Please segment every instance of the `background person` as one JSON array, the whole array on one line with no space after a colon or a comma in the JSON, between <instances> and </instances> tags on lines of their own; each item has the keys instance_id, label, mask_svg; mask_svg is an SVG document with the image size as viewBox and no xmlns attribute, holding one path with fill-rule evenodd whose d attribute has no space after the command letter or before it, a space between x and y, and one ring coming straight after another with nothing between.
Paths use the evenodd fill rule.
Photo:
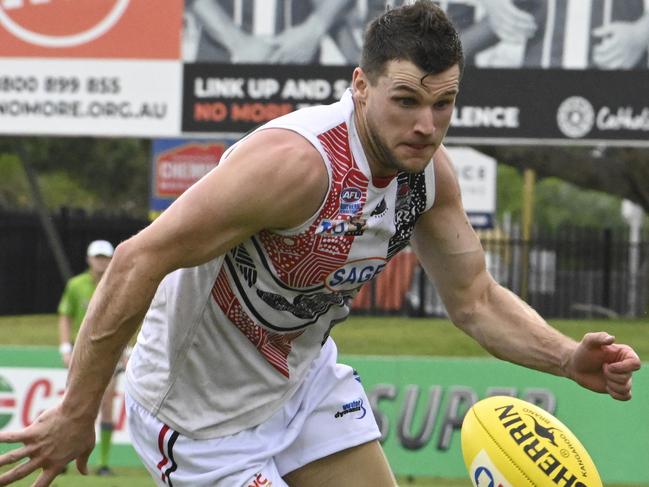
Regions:
<instances>
[{"instance_id":1,"label":"background person","mask_svg":"<svg viewBox=\"0 0 649 487\"><path fill-rule=\"evenodd\" d=\"M89 268L84 272L73 277L67 282L58 307L59 320L58 324L60 344L60 352L63 363L68 369L72 357L73 341L78 332L93 294L109 264L114 252L112 244L105 240L95 240L88 245L86 260ZM106 476L112 474L109 464L110 450L114 426L113 417L113 403L115 392L115 381L113 377L109 383L101 403L100 412L100 429L99 458L100 466L97 471L98 475Z\"/></svg>"},{"instance_id":2,"label":"background person","mask_svg":"<svg viewBox=\"0 0 649 487\"><path fill-rule=\"evenodd\" d=\"M41 469L38 487L47 486L72 458L83 472L94 442L94 422L102 395L125 345L145 318L127 373L127 407L133 444L158 485L227 487L272 482L273 486L323 486L393 487L396 482L378 441L380 434L358 377L350 367L337 363L337 352L329 330L349 315L349 304L364 283L380 274L387 261L410 244L436 286L454 323L495 356L528 367L570 378L582 386L623 401L631 398L632 373L641 366L637 354L605 332L587 333L579 343L559 333L513 293L498 285L486 269L484 251L463 210L457 177L442 142L450 124L464 64L458 33L443 12L430 1L421 0L410 6L391 10L373 22L366 34L361 65L354 70L351 87L337 103L303 109L273 120L242 139L225 153L219 165L184 193L147 228L120 245L91 302L73 354L68 387L62 401L38 417L37 421L19 432L0 432L0 442L19 442L25 445L0 457L0 466L20 462L0 477L1 486Z\"/></svg>"}]
</instances>

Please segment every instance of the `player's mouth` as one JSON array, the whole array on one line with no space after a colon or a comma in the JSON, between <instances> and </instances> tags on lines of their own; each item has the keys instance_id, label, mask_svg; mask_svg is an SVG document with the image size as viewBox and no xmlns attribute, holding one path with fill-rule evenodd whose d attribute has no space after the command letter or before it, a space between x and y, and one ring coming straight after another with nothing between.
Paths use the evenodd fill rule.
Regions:
<instances>
[{"instance_id":1,"label":"player's mouth","mask_svg":"<svg viewBox=\"0 0 649 487\"><path fill-rule=\"evenodd\" d=\"M408 149L411 151L416 152L421 152L425 151L429 149L433 146L433 144L417 143L404 143L403 145Z\"/></svg>"}]
</instances>

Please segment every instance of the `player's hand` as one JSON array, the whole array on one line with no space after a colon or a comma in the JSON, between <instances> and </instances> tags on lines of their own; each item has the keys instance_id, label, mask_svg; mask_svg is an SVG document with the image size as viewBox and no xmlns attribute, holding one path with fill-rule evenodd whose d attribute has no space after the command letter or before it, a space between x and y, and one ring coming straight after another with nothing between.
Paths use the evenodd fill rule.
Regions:
<instances>
[{"instance_id":1,"label":"player's hand","mask_svg":"<svg viewBox=\"0 0 649 487\"><path fill-rule=\"evenodd\" d=\"M0 486L8 485L31 474L38 469L43 470L31 487L44 487L49 486L56 476L61 473L69 462L76 458L77 469L84 475L88 474L87 460L95 444L94 420L85 422L64 416L59 405L44 412L29 426L20 431L0 433L0 443L20 443L24 445L0 456L0 467L17 463L12 469L0 475Z\"/></svg>"},{"instance_id":2,"label":"player's hand","mask_svg":"<svg viewBox=\"0 0 649 487\"><path fill-rule=\"evenodd\" d=\"M642 22L635 23L631 22L614 22L608 25L603 26L593 30L593 35L601 40L593 47L593 61L596 66L602 69L628 69L633 68L646 53L647 49L647 42L649 38L649 30L647 30Z\"/></svg>"},{"instance_id":3,"label":"player's hand","mask_svg":"<svg viewBox=\"0 0 649 487\"><path fill-rule=\"evenodd\" d=\"M616 343L614 337L605 332L587 333L578 345L569 359L566 368L567 375L584 387L600 393L607 393L614 399L625 401L631 399L632 393L632 373L640 368L641 364L639 357L630 346Z\"/></svg>"}]
</instances>

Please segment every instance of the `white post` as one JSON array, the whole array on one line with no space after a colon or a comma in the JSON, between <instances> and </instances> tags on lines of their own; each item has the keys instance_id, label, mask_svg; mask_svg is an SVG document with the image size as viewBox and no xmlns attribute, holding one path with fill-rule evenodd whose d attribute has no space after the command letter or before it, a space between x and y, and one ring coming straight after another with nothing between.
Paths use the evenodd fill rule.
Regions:
<instances>
[{"instance_id":1,"label":"white post","mask_svg":"<svg viewBox=\"0 0 649 487\"><path fill-rule=\"evenodd\" d=\"M629 234L629 255L628 259L629 271L629 282L628 305L627 315L631 317L635 316L637 305L638 293L638 274L640 262L640 236L644 214L642 207L628 200L624 200L622 204L622 215L630 227Z\"/></svg>"}]
</instances>

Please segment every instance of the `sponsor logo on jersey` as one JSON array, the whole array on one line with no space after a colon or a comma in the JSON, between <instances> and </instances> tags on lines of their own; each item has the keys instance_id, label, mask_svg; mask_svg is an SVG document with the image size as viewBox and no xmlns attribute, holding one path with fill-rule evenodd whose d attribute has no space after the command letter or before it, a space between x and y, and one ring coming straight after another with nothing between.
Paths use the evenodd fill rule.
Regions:
<instances>
[{"instance_id":1,"label":"sponsor logo on jersey","mask_svg":"<svg viewBox=\"0 0 649 487\"><path fill-rule=\"evenodd\" d=\"M359 212L361 208L361 204L362 192L360 189L353 187L346 187L342 189L340 196L340 213L346 215L354 215Z\"/></svg>"},{"instance_id":2,"label":"sponsor logo on jersey","mask_svg":"<svg viewBox=\"0 0 649 487\"><path fill-rule=\"evenodd\" d=\"M272 487L272 481L271 481L264 477L265 476L261 473L257 473L252 479L247 482L246 487Z\"/></svg>"},{"instance_id":3,"label":"sponsor logo on jersey","mask_svg":"<svg viewBox=\"0 0 649 487\"><path fill-rule=\"evenodd\" d=\"M375 218L379 218L385 215L387 211L387 205L384 198L383 197L381 201L372 212L370 216L370 217Z\"/></svg>"},{"instance_id":4,"label":"sponsor logo on jersey","mask_svg":"<svg viewBox=\"0 0 649 487\"><path fill-rule=\"evenodd\" d=\"M359 413L352 416L356 419L360 419L364 418L367 412L363 404L363 398L359 398L342 405L341 409L335 413L334 417L338 419L343 417L346 415L354 413Z\"/></svg>"},{"instance_id":5,"label":"sponsor logo on jersey","mask_svg":"<svg viewBox=\"0 0 649 487\"><path fill-rule=\"evenodd\" d=\"M349 218L337 219L323 219L318 226L315 232L316 235L330 235L334 236L349 235L357 236L362 235L366 227L366 219L359 215L356 215Z\"/></svg>"},{"instance_id":6,"label":"sponsor logo on jersey","mask_svg":"<svg viewBox=\"0 0 649 487\"><path fill-rule=\"evenodd\" d=\"M330 273L325 279L325 286L332 291L337 291L352 290L369 281L382 272L387 264L387 260L379 257L352 261Z\"/></svg>"}]
</instances>

